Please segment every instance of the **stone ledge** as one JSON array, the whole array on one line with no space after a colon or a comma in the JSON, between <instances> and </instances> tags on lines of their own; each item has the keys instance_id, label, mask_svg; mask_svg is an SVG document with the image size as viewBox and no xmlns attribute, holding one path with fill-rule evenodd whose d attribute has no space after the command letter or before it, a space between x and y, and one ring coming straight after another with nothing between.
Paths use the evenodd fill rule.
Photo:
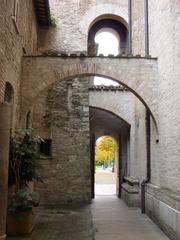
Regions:
<instances>
[{"instance_id":1,"label":"stone ledge","mask_svg":"<svg viewBox=\"0 0 180 240\"><path fill-rule=\"evenodd\" d=\"M124 177L125 180L129 185L134 186L136 185L139 186L139 180L133 177Z\"/></svg>"},{"instance_id":2,"label":"stone ledge","mask_svg":"<svg viewBox=\"0 0 180 240\"><path fill-rule=\"evenodd\" d=\"M138 187L132 186L127 183L124 183L120 186L122 186L122 190L123 189L130 194L138 194L139 192L139 191Z\"/></svg>"},{"instance_id":3,"label":"stone ledge","mask_svg":"<svg viewBox=\"0 0 180 240\"><path fill-rule=\"evenodd\" d=\"M180 238L180 211L176 210L177 205L176 204L172 205L172 200L173 198L173 201L177 201L176 196L174 200L174 198L174 194L175 193L168 189L163 189L155 186L149 183L150 187L149 185L148 187L150 191L148 193L146 190L145 200L146 198L146 214L164 231L169 238L170 239L175 240L179 240ZM171 201L167 200L167 195Z\"/></svg>"},{"instance_id":4,"label":"stone ledge","mask_svg":"<svg viewBox=\"0 0 180 240\"><path fill-rule=\"evenodd\" d=\"M147 184L146 187L146 192L168 205L174 209L177 209L175 210L180 211L180 192L176 192L166 188L161 188L152 184Z\"/></svg>"},{"instance_id":5,"label":"stone ledge","mask_svg":"<svg viewBox=\"0 0 180 240\"><path fill-rule=\"evenodd\" d=\"M97 86L95 85L89 88L90 91L122 91L120 92L127 91L125 92L129 91L127 88L121 85L120 86L116 86L110 85L112 86L98 85Z\"/></svg>"},{"instance_id":6,"label":"stone ledge","mask_svg":"<svg viewBox=\"0 0 180 240\"><path fill-rule=\"evenodd\" d=\"M122 55L114 56L110 55L106 56L103 55L95 56L88 55L84 53L70 53L52 52L45 52L43 53L39 53L31 55L25 55L22 57L47 57L64 58L96 58L100 58L117 59L122 59L120 58L127 59L144 59L151 60L155 60L159 59L157 57L153 57L149 56L150 57L138 55L133 56L131 55Z\"/></svg>"},{"instance_id":7,"label":"stone ledge","mask_svg":"<svg viewBox=\"0 0 180 240\"><path fill-rule=\"evenodd\" d=\"M133 177L129 176L128 177L124 177L125 183L124 182L121 186L122 190L121 194L122 200L126 203L128 207L140 207L140 195L139 180Z\"/></svg>"}]
</instances>

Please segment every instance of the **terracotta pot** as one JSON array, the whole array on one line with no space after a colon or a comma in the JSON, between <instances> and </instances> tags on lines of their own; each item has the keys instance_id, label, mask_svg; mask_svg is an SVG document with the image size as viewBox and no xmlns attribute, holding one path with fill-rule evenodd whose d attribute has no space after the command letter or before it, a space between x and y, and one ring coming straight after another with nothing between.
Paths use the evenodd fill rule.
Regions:
<instances>
[{"instance_id":1,"label":"terracotta pot","mask_svg":"<svg viewBox=\"0 0 180 240\"><path fill-rule=\"evenodd\" d=\"M31 233L31 232L33 228L33 222L34 216L32 211L26 211L26 212L8 213L7 218L7 235L12 236L16 236L25 235Z\"/></svg>"}]
</instances>

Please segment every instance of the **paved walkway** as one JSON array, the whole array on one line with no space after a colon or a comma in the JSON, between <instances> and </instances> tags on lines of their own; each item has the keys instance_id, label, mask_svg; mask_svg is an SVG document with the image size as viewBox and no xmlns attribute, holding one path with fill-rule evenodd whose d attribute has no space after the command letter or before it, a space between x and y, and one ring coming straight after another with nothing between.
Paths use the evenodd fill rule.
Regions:
<instances>
[{"instance_id":1,"label":"paved walkway","mask_svg":"<svg viewBox=\"0 0 180 240\"><path fill-rule=\"evenodd\" d=\"M113 196L104 197L100 196L101 197L96 197L96 199L92 205L93 220L93 224L96 230L95 236L95 240L169 240L162 231L145 215L141 214L139 209L128 208L122 201L117 198Z\"/></svg>"},{"instance_id":2,"label":"paved walkway","mask_svg":"<svg viewBox=\"0 0 180 240\"><path fill-rule=\"evenodd\" d=\"M116 195L116 175L117 174L113 173L107 169L105 170L96 170L95 179L95 195L99 196L99 195L103 196L102 195L106 196L107 195Z\"/></svg>"},{"instance_id":3,"label":"paved walkway","mask_svg":"<svg viewBox=\"0 0 180 240\"><path fill-rule=\"evenodd\" d=\"M80 206L82 207L68 208L58 208L38 209L36 222L35 228L30 236L22 237L8 237L8 240L93 240L94 233L92 223L92 218L90 206Z\"/></svg>"},{"instance_id":4,"label":"paved walkway","mask_svg":"<svg viewBox=\"0 0 180 240\"><path fill-rule=\"evenodd\" d=\"M31 236L18 238L8 238L8 240L169 240L162 232L146 215L142 215L139 209L130 209L120 200L114 196L100 196L95 199L91 205L72 208L38 209L38 213L37 224Z\"/></svg>"}]
</instances>

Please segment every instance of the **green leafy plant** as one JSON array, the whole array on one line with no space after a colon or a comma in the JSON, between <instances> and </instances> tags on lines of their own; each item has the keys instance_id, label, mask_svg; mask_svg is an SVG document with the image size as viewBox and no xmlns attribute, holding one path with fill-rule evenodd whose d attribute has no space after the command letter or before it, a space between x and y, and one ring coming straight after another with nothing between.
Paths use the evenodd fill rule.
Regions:
<instances>
[{"instance_id":1,"label":"green leafy plant","mask_svg":"<svg viewBox=\"0 0 180 240\"><path fill-rule=\"evenodd\" d=\"M56 18L52 15L50 15L50 23L52 27L56 27Z\"/></svg>"},{"instance_id":2,"label":"green leafy plant","mask_svg":"<svg viewBox=\"0 0 180 240\"><path fill-rule=\"evenodd\" d=\"M25 189L21 189L16 193L14 194L11 200L11 202L8 208L9 212L13 213L20 212L31 211L34 206L38 206L39 202L39 198L36 192L30 192Z\"/></svg>"},{"instance_id":3,"label":"green leafy plant","mask_svg":"<svg viewBox=\"0 0 180 240\"><path fill-rule=\"evenodd\" d=\"M37 161L40 157L37 145L39 141L39 137L35 136L34 134L34 130L32 129L27 129L21 128L16 131L14 136L10 140L10 146L9 167L9 185L15 185L15 192L17 193L22 188L27 185L28 182L36 180L39 180L39 177L37 171L39 165L38 165Z\"/></svg>"}]
</instances>

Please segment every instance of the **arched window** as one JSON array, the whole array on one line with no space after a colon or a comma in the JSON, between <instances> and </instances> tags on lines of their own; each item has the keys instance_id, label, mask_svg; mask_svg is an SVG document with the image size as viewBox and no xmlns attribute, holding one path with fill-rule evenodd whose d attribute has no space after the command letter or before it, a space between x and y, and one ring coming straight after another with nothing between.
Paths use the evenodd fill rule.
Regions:
<instances>
[{"instance_id":1,"label":"arched window","mask_svg":"<svg viewBox=\"0 0 180 240\"><path fill-rule=\"evenodd\" d=\"M95 42L97 45L97 55L104 54L102 55L107 56L110 54L117 56L119 54L120 46L120 40L119 36L116 31L110 28L103 28L97 32L95 36ZM104 85L109 86L111 85L116 86L120 85L118 83L108 79L100 77L95 77L94 80L94 85Z\"/></svg>"},{"instance_id":2,"label":"arched window","mask_svg":"<svg viewBox=\"0 0 180 240\"><path fill-rule=\"evenodd\" d=\"M116 31L112 30L114 29L107 28L103 28L97 32L95 36L95 43L98 44L97 55L102 54L105 56L107 56L110 54L116 55L115 56L119 54L120 46L120 40L119 36Z\"/></svg>"},{"instance_id":3,"label":"arched window","mask_svg":"<svg viewBox=\"0 0 180 240\"><path fill-rule=\"evenodd\" d=\"M10 103L12 102L14 94L14 91L12 85L8 82L6 82L5 87L4 101Z\"/></svg>"},{"instance_id":4,"label":"arched window","mask_svg":"<svg viewBox=\"0 0 180 240\"><path fill-rule=\"evenodd\" d=\"M102 54L105 56L112 55L116 56L119 54L125 53L127 52L128 32L127 27L120 17L112 15L112 16L108 15L104 15L99 17L91 24L89 31L88 38L88 54L91 56L96 56ZM114 86L118 86L120 85L116 82L100 77L95 77L94 80L94 85L104 85L108 86L112 85Z\"/></svg>"},{"instance_id":5,"label":"arched window","mask_svg":"<svg viewBox=\"0 0 180 240\"><path fill-rule=\"evenodd\" d=\"M112 15L113 16L107 15L109 16L104 15L97 18L91 25L89 30L88 39L88 54L91 55L98 55L98 48L99 48L97 44L98 43L96 39L99 34L103 32L104 32L103 35L105 35L104 41L106 41L111 38L111 40L113 35L118 41L118 45L119 45L118 49L118 53L116 55L119 53L121 54L127 52L128 36L128 31L127 27L124 23L120 17ZM105 32L107 33L109 34L105 34Z\"/></svg>"},{"instance_id":6,"label":"arched window","mask_svg":"<svg viewBox=\"0 0 180 240\"><path fill-rule=\"evenodd\" d=\"M14 91L12 85L8 82L6 82L5 87L4 98L4 102L10 103L11 105L11 125L10 130L11 134L13 133L13 129L14 117L14 100L13 102L14 96Z\"/></svg>"}]
</instances>

